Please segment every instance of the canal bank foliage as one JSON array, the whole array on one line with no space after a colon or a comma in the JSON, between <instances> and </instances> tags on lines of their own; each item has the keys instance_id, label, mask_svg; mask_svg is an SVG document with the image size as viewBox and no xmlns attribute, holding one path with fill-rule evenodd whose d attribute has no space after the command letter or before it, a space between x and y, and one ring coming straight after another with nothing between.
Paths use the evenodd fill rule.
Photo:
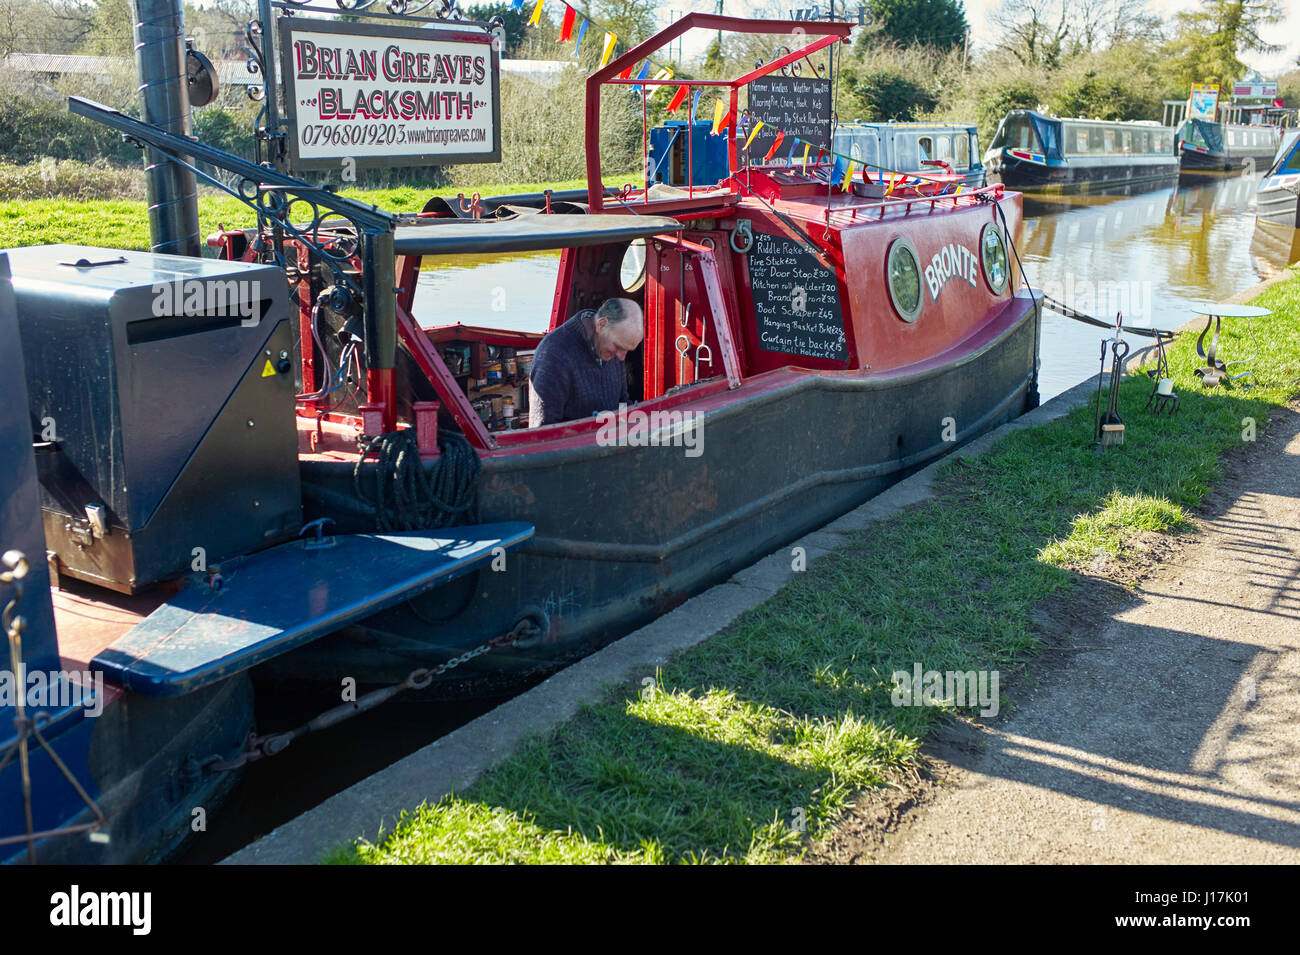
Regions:
<instances>
[{"instance_id":1,"label":"canal bank foliage","mask_svg":"<svg viewBox=\"0 0 1300 955\"><path fill-rule=\"evenodd\" d=\"M1008 109L1043 107L1059 114L1114 119L1160 120L1162 99L1185 99L1192 81L1227 83L1242 74L1252 54L1273 49L1267 41L1282 8L1262 0L1201 0L1196 8L1162 20L1144 0L1006 0L991 14L1002 38L992 49L970 49L962 5L954 0L879 0L869 24L856 28L852 45L845 47L835 94L837 114L845 121L926 120L976 121L985 145ZM68 159L84 164L77 177L7 176L6 199L89 198L97 192L87 181L113 167L140 169L140 153L111 131L67 112L66 96L85 95L138 115L127 19L117 19L126 0L0 0L0 53L93 54L120 58L97 72L78 72L70 62L54 62L48 71L0 69L0 139L5 167ZM356 187L457 186L481 189L504 183L574 180L583 176L583 79L597 64L601 43L589 42L578 49L556 42L557 24L545 8L539 24L531 27L508 3L466 7L469 15L499 14L506 18L507 52L511 57L568 65L502 75L503 160L498 164L363 171ZM790 41L790 36L728 36L694 60L670 49L660 55L681 79L737 75ZM193 111L195 134L223 149L251 159L257 106L231 83L215 104ZM606 168L640 170L640 99L610 87L603 100L601 138ZM252 10L249 0L213 0L201 7L186 6L187 25L208 52L220 57L240 56L243 26ZM620 53L629 38L642 39L655 21L652 0L598 0L585 11L618 32ZM1281 93L1290 106L1300 101L1300 70L1281 80ZM650 123L665 119L666 93L650 102ZM40 185L27 195L14 191L20 183Z\"/></svg>"},{"instance_id":2,"label":"canal bank foliage","mask_svg":"<svg viewBox=\"0 0 1300 955\"><path fill-rule=\"evenodd\" d=\"M1181 334L1168 355L1181 408L1177 415L1155 415L1144 408L1155 383L1143 373L1122 380L1118 407L1127 427L1125 444L1098 455L1093 441L1094 409L1087 404L1055 422L1006 435L981 457L950 460L937 475L934 498L847 537L845 545L794 573L784 589L715 636L620 686L551 733L533 739L463 792L413 807L376 842L343 847L328 861L348 863L714 863L791 861L816 844L865 791L907 787L921 767L921 742L943 719L975 719L980 705L896 694L899 673L998 673L1004 714L1030 686L1017 683L1023 666L1043 644L1044 598L1064 596L1090 577L1087 603L1073 597L1072 613L1104 621L1099 585L1121 595L1169 536L1186 530L1231 456L1282 453L1280 447L1258 447L1274 418L1294 414L1300 387L1300 277L1272 286L1255 302L1273 309L1273 316L1226 328L1224 349L1247 355L1258 342L1258 387L1204 390L1198 381L1194 331Z\"/></svg>"}]
</instances>

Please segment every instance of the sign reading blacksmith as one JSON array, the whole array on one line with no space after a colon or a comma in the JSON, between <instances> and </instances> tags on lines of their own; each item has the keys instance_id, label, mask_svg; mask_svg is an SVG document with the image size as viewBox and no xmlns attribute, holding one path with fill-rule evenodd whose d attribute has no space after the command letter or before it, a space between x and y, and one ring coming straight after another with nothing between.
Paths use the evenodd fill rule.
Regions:
<instances>
[{"instance_id":1,"label":"sign reading blacksmith","mask_svg":"<svg viewBox=\"0 0 1300 955\"><path fill-rule=\"evenodd\" d=\"M295 169L335 169L349 161L360 167L416 166L500 161L501 146L498 56L490 33L465 26L421 28L289 17L279 21L290 166Z\"/></svg>"}]
</instances>

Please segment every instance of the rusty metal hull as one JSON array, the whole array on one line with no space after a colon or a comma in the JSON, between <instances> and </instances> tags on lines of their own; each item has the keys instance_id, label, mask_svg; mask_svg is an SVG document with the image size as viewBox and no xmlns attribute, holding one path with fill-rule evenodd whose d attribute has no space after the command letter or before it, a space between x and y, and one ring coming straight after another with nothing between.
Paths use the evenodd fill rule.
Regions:
<instances>
[{"instance_id":1,"label":"rusty metal hull","mask_svg":"<svg viewBox=\"0 0 1300 955\"><path fill-rule=\"evenodd\" d=\"M509 629L522 612L539 607L550 618L550 631L541 642L487 653L453 672L432 692L442 697L488 692L565 663L645 623L756 560L842 514L959 445L1021 414L1036 392L1034 366L1039 320L1031 299L1024 295L1005 300L974 336L940 358L884 373L776 371L748 380L743 387L680 406L699 413L700 454L690 457L684 447L585 446L485 457L478 520L526 521L536 525L536 538L501 570L487 570L284 656L254 672L255 679L337 686L344 675L366 684L393 683L417 666L440 662ZM304 461L304 484L346 493L354 480L351 462Z\"/></svg>"}]
</instances>

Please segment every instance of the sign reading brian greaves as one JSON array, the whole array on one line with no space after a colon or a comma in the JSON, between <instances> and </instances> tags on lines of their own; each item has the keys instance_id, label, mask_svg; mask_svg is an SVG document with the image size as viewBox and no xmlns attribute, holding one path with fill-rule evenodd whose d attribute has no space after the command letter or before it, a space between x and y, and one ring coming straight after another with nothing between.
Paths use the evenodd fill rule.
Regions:
<instances>
[{"instance_id":1,"label":"sign reading brian greaves","mask_svg":"<svg viewBox=\"0 0 1300 955\"><path fill-rule=\"evenodd\" d=\"M347 159L362 167L414 166L500 161L499 59L488 32L469 29L427 29L293 17L279 20L290 164L293 169L336 169Z\"/></svg>"}]
</instances>

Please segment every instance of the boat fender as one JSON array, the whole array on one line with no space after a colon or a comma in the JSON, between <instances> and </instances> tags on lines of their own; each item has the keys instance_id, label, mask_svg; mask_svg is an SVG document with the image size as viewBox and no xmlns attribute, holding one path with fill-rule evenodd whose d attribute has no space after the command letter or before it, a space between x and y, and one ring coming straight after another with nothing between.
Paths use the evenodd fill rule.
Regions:
<instances>
[{"instance_id":1,"label":"boat fender","mask_svg":"<svg viewBox=\"0 0 1300 955\"><path fill-rule=\"evenodd\" d=\"M525 622L531 623L539 632L534 635L518 640L511 645L525 648L538 645L546 641L549 635L550 627L550 621L549 616L544 609L535 605L529 605L523 609L517 617L511 628L512 632Z\"/></svg>"},{"instance_id":2,"label":"boat fender","mask_svg":"<svg viewBox=\"0 0 1300 955\"><path fill-rule=\"evenodd\" d=\"M747 254L753 246L754 240L751 221L747 219L739 220L730 234L730 243L733 250L739 254Z\"/></svg>"}]
</instances>

